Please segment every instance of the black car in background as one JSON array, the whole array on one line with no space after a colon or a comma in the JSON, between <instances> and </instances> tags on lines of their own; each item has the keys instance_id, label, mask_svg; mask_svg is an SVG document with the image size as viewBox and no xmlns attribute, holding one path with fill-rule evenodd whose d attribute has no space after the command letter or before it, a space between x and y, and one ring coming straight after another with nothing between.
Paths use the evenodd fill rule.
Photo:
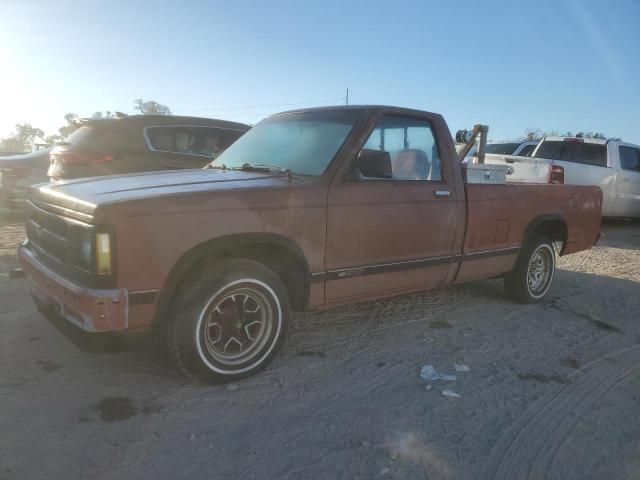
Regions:
<instances>
[{"instance_id":1,"label":"black car in background","mask_svg":"<svg viewBox=\"0 0 640 480\"><path fill-rule=\"evenodd\" d=\"M213 160L251 127L240 123L220 120L192 117L157 115L134 115L117 118L97 119L83 119L79 121L79 128L63 142L59 143L50 153L50 163L47 174L51 180L56 180L158 170L200 168Z\"/></svg>"},{"instance_id":2,"label":"black car in background","mask_svg":"<svg viewBox=\"0 0 640 480\"><path fill-rule=\"evenodd\" d=\"M44 183L48 182L47 171L50 160L50 150L46 149L27 154L23 154L0 157L0 213L8 211L19 211L23 208L27 195L28 190L30 185L38 183Z\"/></svg>"}]
</instances>

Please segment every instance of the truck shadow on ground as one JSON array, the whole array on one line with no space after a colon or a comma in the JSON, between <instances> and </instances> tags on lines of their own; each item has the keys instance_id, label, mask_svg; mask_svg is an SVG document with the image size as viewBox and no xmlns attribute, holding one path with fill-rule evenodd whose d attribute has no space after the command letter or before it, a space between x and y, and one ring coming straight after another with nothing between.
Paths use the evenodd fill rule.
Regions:
<instances>
[{"instance_id":1,"label":"truck shadow on ground","mask_svg":"<svg viewBox=\"0 0 640 480\"><path fill-rule=\"evenodd\" d=\"M640 250L640 219L629 220L627 219L605 219L602 223L602 228L603 234L601 239L597 245L601 246L619 248L630 250Z\"/></svg>"},{"instance_id":2,"label":"truck shadow on ground","mask_svg":"<svg viewBox=\"0 0 640 480\"><path fill-rule=\"evenodd\" d=\"M640 285L636 281L559 269L555 284L543 302L531 305L512 304L504 291L501 280L480 281L451 287L447 289L401 296L386 300L363 303L325 311L299 314L295 317L286 343L278 356L268 370L278 376L277 370L287 370L300 357L331 362L332 354L347 355L350 349L358 356L371 347L374 357L376 341L385 341L391 331L399 342L416 341L427 336L444 335L449 348L459 352L464 346L456 333L487 322L487 312L502 312L494 317L496 322L528 314L529 321L545 323L547 314L561 312L568 320L585 322L584 328L592 328L618 335L626 334L629 318L615 314L608 315L608 306L613 305L631 316L635 299L632 295ZM133 374L137 368L160 376L179 377L165 352L164 339L161 331L149 331L144 334L110 335L86 333L55 314L47 314L50 324L83 352L90 354L117 354L125 357L124 363L118 359L109 368L114 374L121 375L124 368ZM606 292L606 298L594 296L593 292ZM533 308L537 312L534 316L529 315ZM101 361L101 368L106 368L105 362Z\"/></svg>"},{"instance_id":3,"label":"truck shadow on ground","mask_svg":"<svg viewBox=\"0 0 640 480\"><path fill-rule=\"evenodd\" d=\"M54 311L48 311L44 312L40 312L49 322L53 326L79 349L86 353L117 353L129 351L144 350L150 348L155 349L154 344L161 342L162 338L159 332L150 331L142 333L92 333L86 332L77 327L59 315Z\"/></svg>"}]
</instances>

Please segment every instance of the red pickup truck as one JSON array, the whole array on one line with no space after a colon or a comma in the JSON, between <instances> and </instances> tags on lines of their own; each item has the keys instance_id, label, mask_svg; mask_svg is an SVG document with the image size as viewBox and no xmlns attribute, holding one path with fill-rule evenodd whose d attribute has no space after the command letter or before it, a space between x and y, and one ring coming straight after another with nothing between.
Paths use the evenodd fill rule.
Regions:
<instances>
[{"instance_id":1,"label":"red pickup truck","mask_svg":"<svg viewBox=\"0 0 640 480\"><path fill-rule=\"evenodd\" d=\"M590 248L599 238L602 198L600 188L546 184L481 184L465 182L450 131L441 115L408 109L372 105L300 110L274 115L257 124L204 170L154 172L54 183L33 187L28 204L27 239L18 253L38 309L53 313L89 332L112 332L160 326L166 329L168 350L183 373L208 381L228 381L255 373L266 366L283 343L292 311L328 307L503 275L506 290L516 302L536 302L545 296L554 277L556 251L561 255Z\"/></svg>"}]
</instances>

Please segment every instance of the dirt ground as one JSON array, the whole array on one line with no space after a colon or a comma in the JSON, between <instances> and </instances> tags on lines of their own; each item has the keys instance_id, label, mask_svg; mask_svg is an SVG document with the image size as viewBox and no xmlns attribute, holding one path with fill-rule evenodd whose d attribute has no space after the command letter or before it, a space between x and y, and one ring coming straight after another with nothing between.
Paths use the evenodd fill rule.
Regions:
<instances>
[{"instance_id":1,"label":"dirt ground","mask_svg":"<svg viewBox=\"0 0 640 480\"><path fill-rule=\"evenodd\" d=\"M149 337L94 347L77 340L74 329L45 321L33 307L24 280L9 280L8 271L16 264L15 249L22 239L23 226L4 219L0 232L0 479L360 479L383 478L412 479L626 479L640 479L640 223L605 223L605 239L595 249L560 259L557 279L544 303L525 307L507 301L500 280L477 282L445 290L298 316L283 351L264 373L230 386L209 386L187 382L176 373L164 352L161 339ZM429 363L445 373L455 373L453 362L464 362L471 371L458 373L457 381L428 384L419 378L420 367ZM461 398L443 397L445 387L457 392Z\"/></svg>"}]
</instances>

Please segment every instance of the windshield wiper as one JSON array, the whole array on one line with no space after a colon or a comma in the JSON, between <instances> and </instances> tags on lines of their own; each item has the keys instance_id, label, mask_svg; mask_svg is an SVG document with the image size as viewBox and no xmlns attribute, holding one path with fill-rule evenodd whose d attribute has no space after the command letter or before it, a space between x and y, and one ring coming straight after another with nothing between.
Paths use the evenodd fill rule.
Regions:
<instances>
[{"instance_id":1,"label":"windshield wiper","mask_svg":"<svg viewBox=\"0 0 640 480\"><path fill-rule=\"evenodd\" d=\"M252 164L246 163L237 169L244 171L255 171L270 172L274 172L287 175L290 179L293 174L291 170L276 165L262 164Z\"/></svg>"}]
</instances>

